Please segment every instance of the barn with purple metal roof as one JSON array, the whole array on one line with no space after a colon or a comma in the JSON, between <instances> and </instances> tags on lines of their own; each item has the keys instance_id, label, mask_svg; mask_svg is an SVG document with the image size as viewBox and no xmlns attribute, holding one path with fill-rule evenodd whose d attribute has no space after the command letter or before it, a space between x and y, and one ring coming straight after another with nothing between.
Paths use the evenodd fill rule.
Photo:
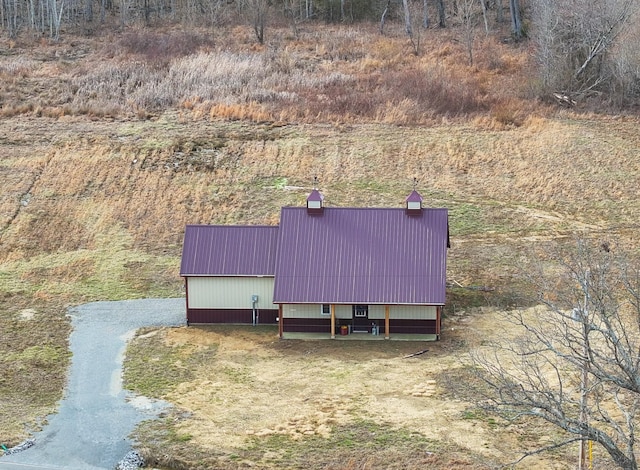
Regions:
<instances>
[{"instance_id":1,"label":"barn with purple metal roof","mask_svg":"<svg viewBox=\"0 0 640 470\"><path fill-rule=\"evenodd\" d=\"M445 305L446 248L447 244L447 209L424 209L422 217L408 217L403 209L347 208L326 208L321 216L309 216L305 208L285 207L281 212L279 245L286 248L286 256L279 256L276 261L274 303L390 304L412 304Z\"/></svg>"},{"instance_id":2,"label":"barn with purple metal roof","mask_svg":"<svg viewBox=\"0 0 640 470\"><path fill-rule=\"evenodd\" d=\"M278 311L272 301L277 241L279 230L278 226L232 226L210 225L188 225L185 230L180 275L185 278L187 309L187 322L195 323L275 323Z\"/></svg>"},{"instance_id":3,"label":"barn with purple metal roof","mask_svg":"<svg viewBox=\"0 0 640 470\"><path fill-rule=\"evenodd\" d=\"M326 207L323 196L314 188L307 200L307 207L282 207L279 226L225 226L189 225L185 232L181 272L187 287L187 318L190 323L278 323L280 338L311 337L341 338L348 335L371 339L439 338L442 309L445 303L446 256L449 245L448 210L443 208L423 208L421 195L414 190L406 199L404 208L350 208Z\"/></svg>"}]
</instances>

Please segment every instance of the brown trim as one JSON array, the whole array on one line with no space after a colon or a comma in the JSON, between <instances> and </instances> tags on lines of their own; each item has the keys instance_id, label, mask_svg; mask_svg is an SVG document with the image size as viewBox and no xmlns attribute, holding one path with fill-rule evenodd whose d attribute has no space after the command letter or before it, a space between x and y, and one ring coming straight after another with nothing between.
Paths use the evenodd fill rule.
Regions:
<instances>
[{"instance_id":1,"label":"brown trim","mask_svg":"<svg viewBox=\"0 0 640 470\"><path fill-rule=\"evenodd\" d=\"M441 315L442 307L437 305L436 310L436 334L438 339L440 338L441 330Z\"/></svg>"},{"instance_id":2,"label":"brown trim","mask_svg":"<svg viewBox=\"0 0 640 470\"><path fill-rule=\"evenodd\" d=\"M323 318L286 318L283 320L282 331L284 337L288 333L322 333L327 334L330 330L330 337L334 339L340 332L341 326L350 324L350 321L337 321L332 328L330 318L325 317ZM436 334L436 320L408 320L390 319L390 332L380 329L379 334L392 337L398 334L413 334L417 335Z\"/></svg>"},{"instance_id":3,"label":"brown trim","mask_svg":"<svg viewBox=\"0 0 640 470\"><path fill-rule=\"evenodd\" d=\"M278 318L279 336L282 340L283 334L283 306L282 304L278 304Z\"/></svg>"},{"instance_id":4,"label":"brown trim","mask_svg":"<svg viewBox=\"0 0 640 470\"><path fill-rule=\"evenodd\" d=\"M390 324L390 329L389 334L393 333L398 334L436 334L438 321L433 319L425 320L417 320L393 319Z\"/></svg>"},{"instance_id":5,"label":"brown trim","mask_svg":"<svg viewBox=\"0 0 640 470\"><path fill-rule=\"evenodd\" d=\"M320 333L328 333L328 331L331 327L331 322L329 318L326 317L322 318L285 318L283 324L283 333L285 334L291 332ZM334 332L332 336L336 335L334 330Z\"/></svg>"},{"instance_id":6,"label":"brown trim","mask_svg":"<svg viewBox=\"0 0 640 470\"><path fill-rule=\"evenodd\" d=\"M385 339L389 339L390 325L390 309L389 305L385 305L385 328L384 326Z\"/></svg>"},{"instance_id":7,"label":"brown trim","mask_svg":"<svg viewBox=\"0 0 640 470\"><path fill-rule=\"evenodd\" d=\"M211 323L216 324L253 324L253 309L187 309L187 323L207 324ZM278 313L278 309L259 309L259 324L275 324Z\"/></svg>"}]
</instances>

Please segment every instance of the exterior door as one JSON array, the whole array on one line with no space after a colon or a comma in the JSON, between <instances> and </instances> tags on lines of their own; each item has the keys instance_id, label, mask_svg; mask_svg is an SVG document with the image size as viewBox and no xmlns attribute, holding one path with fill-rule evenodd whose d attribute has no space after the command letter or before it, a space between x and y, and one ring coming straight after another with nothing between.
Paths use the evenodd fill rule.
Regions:
<instances>
[{"instance_id":1,"label":"exterior door","mask_svg":"<svg viewBox=\"0 0 640 470\"><path fill-rule=\"evenodd\" d=\"M353 332L370 332L370 323L368 317L368 305L353 305L352 307L353 319L352 317L353 327Z\"/></svg>"}]
</instances>

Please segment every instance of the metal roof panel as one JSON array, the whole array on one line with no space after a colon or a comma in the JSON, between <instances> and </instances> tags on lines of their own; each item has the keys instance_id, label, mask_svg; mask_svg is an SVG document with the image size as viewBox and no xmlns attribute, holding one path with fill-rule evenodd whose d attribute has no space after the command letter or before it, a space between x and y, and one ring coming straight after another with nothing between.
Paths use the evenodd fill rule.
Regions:
<instances>
[{"instance_id":1,"label":"metal roof panel","mask_svg":"<svg viewBox=\"0 0 640 470\"><path fill-rule=\"evenodd\" d=\"M232 226L210 225L187 225L185 231L180 276L200 276L204 275L219 276L231 276L274 275L278 226Z\"/></svg>"},{"instance_id":2,"label":"metal roof panel","mask_svg":"<svg viewBox=\"0 0 640 470\"><path fill-rule=\"evenodd\" d=\"M446 257L448 234L448 209L423 209L423 217L409 217L403 209L361 208L326 208L322 216L310 216L303 207L286 207L281 210L280 230L278 243L280 252L276 260L274 298L274 303L417 304L443 305L445 301Z\"/></svg>"}]
</instances>

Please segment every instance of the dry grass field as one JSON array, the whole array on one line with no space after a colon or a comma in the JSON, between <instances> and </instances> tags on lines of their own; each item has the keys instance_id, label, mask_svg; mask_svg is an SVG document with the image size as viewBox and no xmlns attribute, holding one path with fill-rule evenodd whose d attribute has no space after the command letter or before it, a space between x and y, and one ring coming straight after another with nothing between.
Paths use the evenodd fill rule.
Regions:
<instances>
[{"instance_id":1,"label":"dry grass field","mask_svg":"<svg viewBox=\"0 0 640 470\"><path fill-rule=\"evenodd\" d=\"M585 108L560 109L534 97L536 85L526 43L514 46L497 38L478 39L475 65L469 67L455 29L427 31L422 55L415 56L400 30L381 37L373 27L317 26L295 38L286 30L275 30L266 46L255 45L247 28L236 27L212 39L202 32L132 30L110 37L66 38L56 43L0 39L0 368L0 443L15 444L39 426L61 396L68 359L66 306L88 301L183 295L178 269L183 230L186 223L276 224L280 206L302 204L316 174L328 205L401 206L415 176L427 205L449 208L452 242L448 264L450 288L442 342L431 344L388 342L278 342L270 329L195 328L141 332L129 349L127 370L154 372L128 383L134 390L173 401L177 412L141 427L137 435L142 450L167 468L489 468L515 460L521 451L553 438L553 430L532 426L507 427L480 413L456 392L465 384L458 376L466 353L503 329L494 310L509 308L525 293L519 267L553 241L572 240L577 232L635 249L640 203L637 196L640 173L640 137L638 116L600 113ZM524 461L522 468L571 468L573 448ZM429 352L412 359L403 356L427 348Z\"/></svg>"}]
</instances>

